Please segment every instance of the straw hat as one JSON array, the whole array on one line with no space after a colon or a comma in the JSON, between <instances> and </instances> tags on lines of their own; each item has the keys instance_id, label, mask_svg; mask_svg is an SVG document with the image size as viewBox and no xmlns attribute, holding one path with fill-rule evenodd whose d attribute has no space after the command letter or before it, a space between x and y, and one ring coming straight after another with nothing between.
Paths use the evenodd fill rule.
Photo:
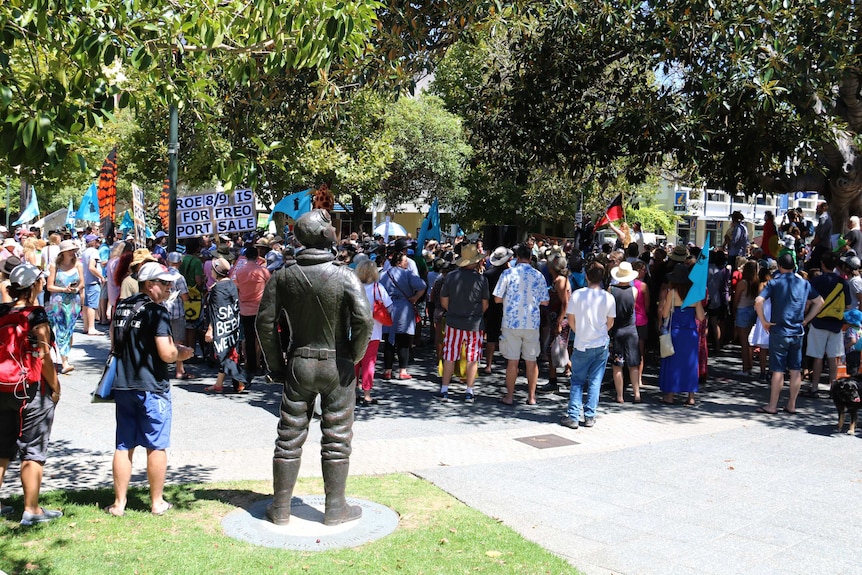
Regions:
<instances>
[{"instance_id":1,"label":"straw hat","mask_svg":"<svg viewBox=\"0 0 862 575\"><path fill-rule=\"evenodd\" d=\"M156 260L148 249L144 248L139 248L134 251L132 260L130 264L131 269L148 262L155 262Z\"/></svg>"},{"instance_id":2,"label":"straw hat","mask_svg":"<svg viewBox=\"0 0 862 575\"><path fill-rule=\"evenodd\" d=\"M631 263L627 261L623 261L616 267L611 270L611 277L621 283L628 283L636 279L639 275L637 271L633 270Z\"/></svg>"},{"instance_id":3,"label":"straw hat","mask_svg":"<svg viewBox=\"0 0 862 575\"><path fill-rule=\"evenodd\" d=\"M456 263L458 267L464 267L470 265L476 264L484 259L484 254L478 252L478 250L475 244L465 244L461 250L461 255Z\"/></svg>"}]
</instances>

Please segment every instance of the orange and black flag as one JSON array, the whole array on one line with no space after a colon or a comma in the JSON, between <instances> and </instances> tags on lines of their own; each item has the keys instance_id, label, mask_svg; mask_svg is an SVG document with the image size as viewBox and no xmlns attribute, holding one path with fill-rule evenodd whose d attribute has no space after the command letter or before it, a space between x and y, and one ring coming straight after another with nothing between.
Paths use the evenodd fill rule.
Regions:
<instances>
[{"instance_id":1,"label":"orange and black flag","mask_svg":"<svg viewBox=\"0 0 862 575\"><path fill-rule=\"evenodd\" d=\"M163 183L163 187L161 191L158 208L158 215L161 221L163 231L164 230L169 230L169 219L170 197L170 180L166 178Z\"/></svg>"},{"instance_id":2,"label":"orange and black flag","mask_svg":"<svg viewBox=\"0 0 862 575\"><path fill-rule=\"evenodd\" d=\"M616 197L608 206L606 212L598 221L595 226L595 230L603 226L621 219L624 219L625 216L622 204L622 195L620 192Z\"/></svg>"},{"instance_id":3,"label":"orange and black flag","mask_svg":"<svg viewBox=\"0 0 862 575\"><path fill-rule=\"evenodd\" d=\"M117 182L117 149L115 146L105 159L101 169L98 184L98 194L101 229L103 236L113 235L114 220L116 216Z\"/></svg>"}]
</instances>

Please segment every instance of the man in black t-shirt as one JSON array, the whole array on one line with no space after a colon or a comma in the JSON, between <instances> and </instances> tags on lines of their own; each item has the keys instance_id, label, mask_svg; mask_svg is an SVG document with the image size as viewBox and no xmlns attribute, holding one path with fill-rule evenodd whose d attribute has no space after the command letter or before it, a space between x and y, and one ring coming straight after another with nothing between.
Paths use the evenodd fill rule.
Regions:
<instances>
[{"instance_id":1,"label":"man in black t-shirt","mask_svg":"<svg viewBox=\"0 0 862 575\"><path fill-rule=\"evenodd\" d=\"M465 376L466 384L465 402L473 404L474 398L473 384L477 375L478 361L481 356L484 337L484 320L483 315L489 306L490 294L487 279L478 272L478 265L484 257L472 243L462 247L460 258L455 262L459 269L449 273L443 283L440 300L447 314L443 350L442 384L439 392L433 395L438 399L448 402L448 388L463 346L467 364Z\"/></svg>"},{"instance_id":2,"label":"man in black t-shirt","mask_svg":"<svg viewBox=\"0 0 862 575\"><path fill-rule=\"evenodd\" d=\"M122 301L114 313L113 336L117 366L117 373L113 388L116 405L116 449L113 460L115 502L105 509L110 515L123 516L128 487L131 478L133 454L137 445L147 448L147 473L150 483L151 513L161 516L173 506L162 498L167 462L166 450L169 445L172 413L168 364L189 359L193 353L191 348L174 343L171 331L170 315L165 307L160 304L169 297L176 271L158 263L152 262L143 265L138 272L138 284L140 293Z\"/></svg>"}]
</instances>

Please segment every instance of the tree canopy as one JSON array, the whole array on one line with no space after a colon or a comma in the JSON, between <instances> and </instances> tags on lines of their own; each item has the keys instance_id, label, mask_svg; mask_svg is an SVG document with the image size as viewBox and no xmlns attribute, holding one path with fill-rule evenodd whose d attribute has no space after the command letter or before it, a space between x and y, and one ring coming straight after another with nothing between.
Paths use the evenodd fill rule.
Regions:
<instances>
[{"instance_id":1,"label":"tree canopy","mask_svg":"<svg viewBox=\"0 0 862 575\"><path fill-rule=\"evenodd\" d=\"M689 182L746 194L803 190L818 190L843 210L862 211L862 171L855 141L862 121L860 94L859 19L857 3L834 0L764 0L753 2L710 0L594 0L580 3L554 0L547 3L529 3L526 9L461 50L451 51L438 71L435 86L451 110L463 115L473 144L489 173L521 194L545 172L579 189L596 181L603 190L621 174L630 183L644 180L649 166L668 164Z\"/></svg>"}]
</instances>

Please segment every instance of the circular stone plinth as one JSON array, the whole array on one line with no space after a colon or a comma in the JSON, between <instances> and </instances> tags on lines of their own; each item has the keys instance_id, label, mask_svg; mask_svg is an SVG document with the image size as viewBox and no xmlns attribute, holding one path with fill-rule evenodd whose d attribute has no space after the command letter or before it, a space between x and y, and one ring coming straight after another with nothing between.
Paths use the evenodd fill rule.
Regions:
<instances>
[{"instance_id":1,"label":"circular stone plinth","mask_svg":"<svg viewBox=\"0 0 862 575\"><path fill-rule=\"evenodd\" d=\"M239 509L227 515L222 522L225 534L232 538L265 547L299 551L322 551L334 549L355 547L381 538L393 532L397 527L399 518L396 512L382 505L366 500L348 498L348 504L361 506L362 515L359 519L331 527L323 524L325 504L325 495L304 495L291 499L291 517L288 525L278 526L266 519L266 510L272 499L261 500L244 509Z\"/></svg>"}]
</instances>

